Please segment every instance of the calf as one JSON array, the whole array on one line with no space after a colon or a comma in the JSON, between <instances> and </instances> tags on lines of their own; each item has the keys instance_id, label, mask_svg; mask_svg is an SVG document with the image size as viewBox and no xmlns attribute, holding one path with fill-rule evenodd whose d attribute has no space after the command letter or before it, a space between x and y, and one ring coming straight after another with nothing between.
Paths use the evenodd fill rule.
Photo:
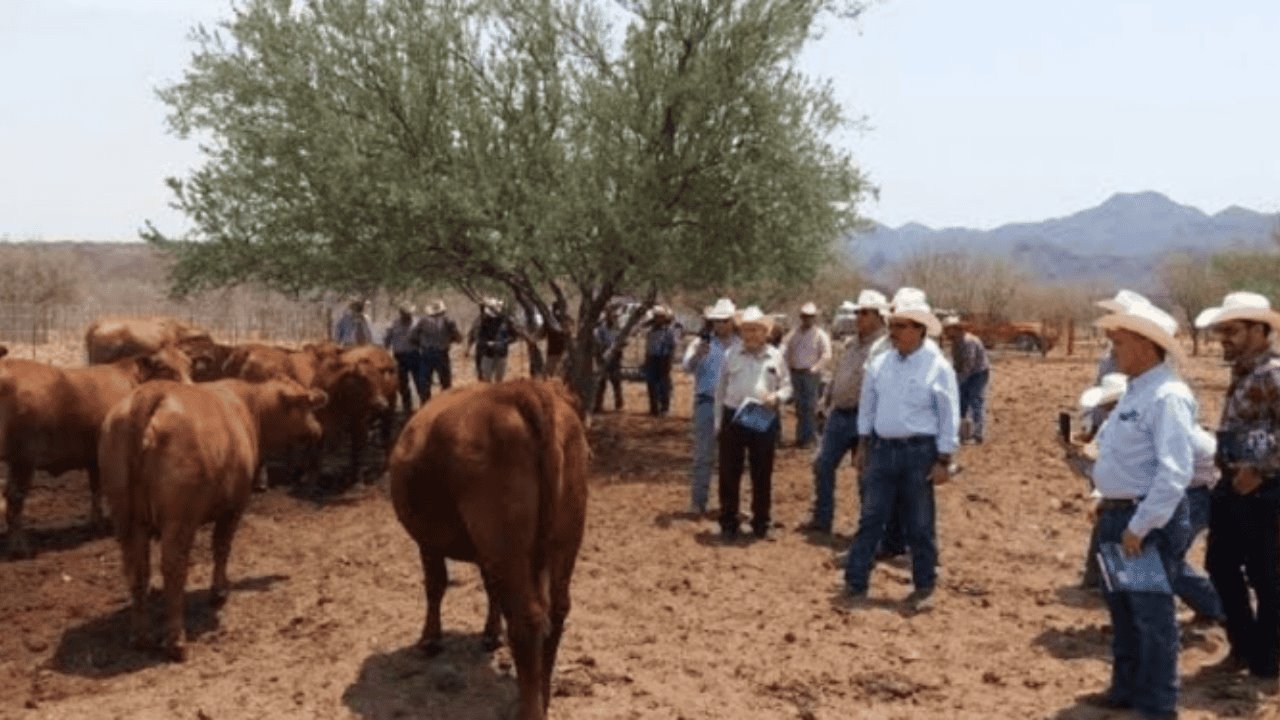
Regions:
<instances>
[{"instance_id":1,"label":"calf","mask_svg":"<svg viewBox=\"0 0 1280 720\"><path fill-rule=\"evenodd\" d=\"M353 482L359 477L361 460L368 441L371 420L383 417L391 410L393 404L387 399L382 380L383 371L374 358L359 355L349 356L345 353L339 356L320 359L313 383L328 394L331 402L317 414L324 429L324 446L335 446L345 439L349 444L349 465L344 475L346 482ZM310 463L312 477L318 480L321 447L317 446Z\"/></svg>"},{"instance_id":2,"label":"calf","mask_svg":"<svg viewBox=\"0 0 1280 720\"><path fill-rule=\"evenodd\" d=\"M163 347L175 344L185 339L199 337L209 337L204 332L172 318L154 318L150 319L101 319L92 323L86 331L85 344L89 364L102 364L133 356L154 353Z\"/></svg>"},{"instance_id":3,"label":"calf","mask_svg":"<svg viewBox=\"0 0 1280 720\"><path fill-rule=\"evenodd\" d=\"M424 569L427 611L419 646L429 654L441 649L440 604L448 583L445 558L477 563L484 577L490 610L485 629L486 643L494 643L501 628L497 607L506 620L520 688L520 719L544 719L550 696L550 680L570 603L569 584L584 531L588 443L573 399L559 381L518 380L494 385L482 384L447 392L430 402L407 423L390 459L392 501L398 519L418 545Z\"/></svg>"},{"instance_id":4,"label":"calf","mask_svg":"<svg viewBox=\"0 0 1280 720\"><path fill-rule=\"evenodd\" d=\"M151 539L159 538L165 602L165 623L162 648L169 659L184 660L184 594L191 547L198 527L213 522L213 576L210 602L216 608L225 603L229 590L226 567L233 536L245 509L262 452L319 437L321 429L312 411L324 404L325 395L284 379L257 384L233 379L198 385L152 383L140 388L112 410L104 423L97 451L116 538L121 545L125 577L132 597L131 632L135 646L146 646L146 598L149 587Z\"/></svg>"},{"instance_id":5,"label":"calf","mask_svg":"<svg viewBox=\"0 0 1280 720\"><path fill-rule=\"evenodd\" d=\"M106 365L64 369L38 362L11 358L0 361L0 454L9 466L5 492L9 555L16 557L31 556L31 549L22 521L22 510L36 469L58 474L82 468L88 472L91 495L90 524L99 527L103 521L96 445L101 425L109 410L140 384L154 378L189 381L190 365L186 357L168 346L153 354L120 360Z\"/></svg>"}]
</instances>

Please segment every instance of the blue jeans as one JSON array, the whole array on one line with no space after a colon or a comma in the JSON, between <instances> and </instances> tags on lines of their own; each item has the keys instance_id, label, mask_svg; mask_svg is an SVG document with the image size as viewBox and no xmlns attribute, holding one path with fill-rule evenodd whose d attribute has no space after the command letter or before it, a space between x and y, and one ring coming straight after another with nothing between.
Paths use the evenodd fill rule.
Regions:
<instances>
[{"instance_id":1,"label":"blue jeans","mask_svg":"<svg viewBox=\"0 0 1280 720\"><path fill-rule=\"evenodd\" d=\"M833 523L837 469L841 461L858 442L857 421L857 408L845 409L833 408L826 422L823 434L813 464L815 496L811 519L814 525L830 530Z\"/></svg>"},{"instance_id":2,"label":"blue jeans","mask_svg":"<svg viewBox=\"0 0 1280 720\"><path fill-rule=\"evenodd\" d=\"M692 429L693 437L693 462L691 478L691 505L704 512L708 503L710 482L717 449L715 427L715 408L714 397L707 395L697 395L694 400Z\"/></svg>"},{"instance_id":3,"label":"blue jeans","mask_svg":"<svg viewBox=\"0 0 1280 720\"><path fill-rule=\"evenodd\" d=\"M657 415L669 411L672 384L671 375L671 356L647 356L643 369L648 393L650 409L650 414Z\"/></svg>"},{"instance_id":4,"label":"blue jeans","mask_svg":"<svg viewBox=\"0 0 1280 720\"><path fill-rule=\"evenodd\" d=\"M1176 620L1173 596L1157 593L1138 593L1106 592L1105 596L1110 612L1113 630L1113 672L1109 693L1112 699L1129 703L1138 711L1151 714L1171 713L1175 711L1178 691L1178 669L1179 633ZM1191 535L1188 502L1182 501L1165 527L1151 531L1144 539L1144 546L1154 544L1162 559L1170 580L1177 582ZM1122 535L1134 513L1135 505L1126 508L1106 509L1099 513L1099 541L1120 543Z\"/></svg>"},{"instance_id":5,"label":"blue jeans","mask_svg":"<svg viewBox=\"0 0 1280 720\"><path fill-rule=\"evenodd\" d=\"M960 383L958 388L960 408L959 412L961 419L969 417L972 423L972 437L976 440L982 441L984 432L985 402L986 389L989 379L989 370L983 370L970 376Z\"/></svg>"},{"instance_id":6,"label":"blue jeans","mask_svg":"<svg viewBox=\"0 0 1280 720\"><path fill-rule=\"evenodd\" d=\"M904 524L905 540L911 551L913 584L917 590L929 590L935 586L937 554L934 491L929 475L937 459L936 441L933 436L920 436L904 440L874 439L862 482L863 486L859 525L849 552L845 572L846 588L855 593L866 592L875 554L886 534L886 527L898 512Z\"/></svg>"},{"instance_id":7,"label":"blue jeans","mask_svg":"<svg viewBox=\"0 0 1280 720\"><path fill-rule=\"evenodd\" d=\"M799 445L807 445L814 440L816 433L816 411L820 381L820 376L812 371L791 369L790 373L795 403L796 423L795 442Z\"/></svg>"},{"instance_id":8,"label":"blue jeans","mask_svg":"<svg viewBox=\"0 0 1280 720\"><path fill-rule=\"evenodd\" d=\"M441 349L427 349L422 352L421 373L421 381L418 385L420 396L424 398L430 398L433 375L437 378L443 391L451 388L451 366L448 351Z\"/></svg>"},{"instance_id":9,"label":"blue jeans","mask_svg":"<svg viewBox=\"0 0 1280 720\"><path fill-rule=\"evenodd\" d=\"M1197 614L1216 619L1224 618L1223 606L1216 590L1206 575L1198 571L1186 561L1184 556L1180 574L1173 584L1174 593ZM1208 528L1210 519L1211 491L1206 487L1189 488L1186 493L1189 514L1190 534L1188 549L1198 535Z\"/></svg>"}]
</instances>

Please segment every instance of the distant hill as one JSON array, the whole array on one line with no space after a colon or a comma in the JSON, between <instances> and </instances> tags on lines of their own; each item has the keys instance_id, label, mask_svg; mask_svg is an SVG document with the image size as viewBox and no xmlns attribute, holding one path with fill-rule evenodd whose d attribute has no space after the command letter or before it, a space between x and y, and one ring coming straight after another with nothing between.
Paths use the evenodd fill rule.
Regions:
<instances>
[{"instance_id":1,"label":"distant hill","mask_svg":"<svg viewBox=\"0 0 1280 720\"><path fill-rule=\"evenodd\" d=\"M846 238L846 248L871 275L881 274L897 261L921 251L962 251L1009 256L1045 280L1099 279L1131 281L1136 277L1149 277L1164 256L1176 250L1207 254L1228 249L1266 247L1280 224L1280 215L1265 214L1235 205L1211 216L1196 208L1179 204L1157 192L1117 193L1099 205L1067 216L1034 223L1013 223L990 230L959 228L933 229L915 222L895 228L877 224L873 229Z\"/></svg>"}]
</instances>

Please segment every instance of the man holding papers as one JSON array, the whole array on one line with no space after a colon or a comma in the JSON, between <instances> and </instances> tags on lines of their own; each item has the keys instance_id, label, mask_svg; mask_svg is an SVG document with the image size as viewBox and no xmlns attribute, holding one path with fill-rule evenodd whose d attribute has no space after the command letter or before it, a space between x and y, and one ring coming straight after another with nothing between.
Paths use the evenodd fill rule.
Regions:
<instances>
[{"instance_id":1,"label":"man holding papers","mask_svg":"<svg viewBox=\"0 0 1280 720\"><path fill-rule=\"evenodd\" d=\"M719 478L720 522L723 538L732 540L738 536L740 487L745 460L749 461L752 490L752 531L759 538L766 537L771 521L771 487L774 458L779 430L778 409L791 395L791 382L781 351L766 342L771 328L771 319L755 306L750 306L743 311L739 321L741 343L726 350L715 391L716 425L719 441Z\"/></svg>"},{"instance_id":2,"label":"man holding papers","mask_svg":"<svg viewBox=\"0 0 1280 720\"><path fill-rule=\"evenodd\" d=\"M1083 699L1088 703L1113 708L1134 708L1147 718L1176 717L1178 632L1170 583L1177 579L1190 536L1190 521L1185 493L1193 474L1193 438L1198 407L1192 393L1165 359L1181 355L1175 319L1151 304L1135 304L1096 321L1112 341L1118 371L1129 377L1128 389L1097 434L1098 457L1092 476L1101 497L1098 520L1100 545L1114 544L1108 565L1125 562L1135 583L1123 574L1113 578L1106 596L1113 627L1113 670L1109 690ZM1151 578L1152 565L1157 573L1163 568L1164 578Z\"/></svg>"}]
</instances>

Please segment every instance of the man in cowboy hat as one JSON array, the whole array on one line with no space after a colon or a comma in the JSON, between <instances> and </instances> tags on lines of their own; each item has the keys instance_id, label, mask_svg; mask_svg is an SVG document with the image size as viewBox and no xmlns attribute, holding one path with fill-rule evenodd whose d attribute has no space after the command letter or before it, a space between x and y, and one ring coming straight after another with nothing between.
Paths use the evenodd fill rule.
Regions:
<instances>
[{"instance_id":1,"label":"man in cowboy hat","mask_svg":"<svg viewBox=\"0 0 1280 720\"><path fill-rule=\"evenodd\" d=\"M671 373L676 345L676 336L670 325L674 315L666 307L659 305L652 309L650 319L650 327L645 336L645 359L643 368L649 400L650 416L665 416L669 411L671 388Z\"/></svg>"},{"instance_id":2,"label":"man in cowboy hat","mask_svg":"<svg viewBox=\"0 0 1280 720\"><path fill-rule=\"evenodd\" d=\"M815 494L811 517L801 530L825 534L831 534L834 516L836 469L845 454L856 448L858 441L857 417L859 400L866 366L870 359L890 349L884 322L889 306L887 298L878 291L868 289L861 292L855 305L851 303L856 325L856 333L847 339L820 404L820 412L827 417L813 466Z\"/></svg>"},{"instance_id":3,"label":"man in cowboy hat","mask_svg":"<svg viewBox=\"0 0 1280 720\"><path fill-rule=\"evenodd\" d=\"M832 347L829 335L816 324L817 308L813 302L807 302L799 310L800 325L785 341L784 358L788 365L794 390L796 422L795 443L797 447L807 447L812 444L815 436L817 404L821 375L832 356Z\"/></svg>"},{"instance_id":4,"label":"man in cowboy hat","mask_svg":"<svg viewBox=\"0 0 1280 720\"><path fill-rule=\"evenodd\" d=\"M1150 304L1136 304L1098 319L1094 324L1107 332L1114 348L1117 370L1129 377L1128 388L1097 434L1098 455L1091 476L1101 498L1098 503L1099 543L1118 543L1127 556L1137 556L1150 547L1158 553L1171 585L1178 579L1190 537L1190 522L1185 493L1193 474L1197 402L1166 358L1182 356L1175 319ZM1085 702L1110 708L1133 708L1151 718L1176 716L1178 635L1173 595L1150 592L1125 592L1117 589L1105 593L1113 628L1113 671L1109 690L1082 698Z\"/></svg>"},{"instance_id":5,"label":"man in cowboy hat","mask_svg":"<svg viewBox=\"0 0 1280 720\"><path fill-rule=\"evenodd\" d=\"M744 310L739 320L741 343L726 351L715 390L716 426L719 439L719 479L720 521L722 536L729 541L735 539L740 531L738 513L744 458L749 464L752 493L751 531L758 538L765 538L771 524L772 475L780 425L778 411L792 393L789 375L780 351L766 342L772 320L755 305ZM757 403L764 406L766 419L770 412L772 416L766 427L745 421L738 413L751 414L743 407Z\"/></svg>"},{"instance_id":6,"label":"man in cowboy hat","mask_svg":"<svg viewBox=\"0 0 1280 720\"><path fill-rule=\"evenodd\" d=\"M457 324L447 314L447 307L443 300L436 299L427 305L426 314L415 326L412 333L413 341L421 356L420 370L421 382L418 386L421 402L425 402L430 398L433 378L437 378L442 390L450 389L452 376L450 354L450 347L463 339Z\"/></svg>"},{"instance_id":7,"label":"man in cowboy hat","mask_svg":"<svg viewBox=\"0 0 1280 720\"><path fill-rule=\"evenodd\" d=\"M943 332L951 346L952 361L959 386L961 423L967 422L969 430L967 440L980 444L984 441L985 397L990 374L990 367L986 350L981 340L967 331L962 321L957 316L949 316L943 323Z\"/></svg>"},{"instance_id":8,"label":"man in cowboy hat","mask_svg":"<svg viewBox=\"0 0 1280 720\"><path fill-rule=\"evenodd\" d=\"M424 396L421 369L421 355L412 338L412 332L415 325L415 316L416 309L412 304L404 303L398 307L398 317L390 323L384 334L383 344L392 354L396 361L398 372L398 385L404 414L408 415L412 411L413 405L410 387L411 377L420 402Z\"/></svg>"},{"instance_id":9,"label":"man in cowboy hat","mask_svg":"<svg viewBox=\"0 0 1280 720\"><path fill-rule=\"evenodd\" d=\"M707 336L696 339L686 350L682 364L683 369L694 376L693 425L693 460L691 474L691 497L689 512L700 515L706 513L712 469L715 457L715 391L724 357L729 350L737 346L739 341L734 333L734 320L736 308L729 298L720 298L714 305L705 309L704 319L711 324L711 331Z\"/></svg>"},{"instance_id":10,"label":"man in cowboy hat","mask_svg":"<svg viewBox=\"0 0 1280 720\"><path fill-rule=\"evenodd\" d=\"M343 315L336 324L334 334L334 341L340 345L347 346L367 345L373 342L373 335L370 318L365 314L366 302L362 299L356 299L351 302Z\"/></svg>"},{"instance_id":11,"label":"man in cowboy hat","mask_svg":"<svg viewBox=\"0 0 1280 720\"><path fill-rule=\"evenodd\" d=\"M483 299L480 316L471 333L476 350L478 379L487 382L500 382L504 379L509 348L519 335L511 319L504 313L504 305L501 300L492 297Z\"/></svg>"},{"instance_id":12,"label":"man in cowboy hat","mask_svg":"<svg viewBox=\"0 0 1280 720\"><path fill-rule=\"evenodd\" d=\"M902 504L906 542L911 552L914 590L906 601L915 612L931 609L936 578L937 551L933 486L949 482L951 458L958 447L958 392L954 371L930 336L939 335L941 328L922 291L904 287L895 296L889 320L889 336L894 350L877 355L868 363L860 394L857 426L861 437L859 453L867 453L859 525L848 555L845 576L846 589L854 599L866 598L875 553L885 534L886 526Z\"/></svg>"},{"instance_id":13,"label":"man in cowboy hat","mask_svg":"<svg viewBox=\"0 0 1280 720\"><path fill-rule=\"evenodd\" d=\"M1222 344L1224 359L1232 364L1231 379L1218 430L1218 464L1224 474L1213 495L1207 556L1208 571L1224 604L1230 653L1222 666L1228 670L1244 670L1272 685L1280 672L1280 577L1276 568L1280 558L1280 530L1277 526L1277 512L1280 507L1280 357L1273 348L1280 319L1265 296L1249 292L1234 292L1227 295L1221 306L1207 309L1194 320L1197 328L1211 328ZM1250 588L1256 600L1256 609L1250 605Z\"/></svg>"},{"instance_id":14,"label":"man in cowboy hat","mask_svg":"<svg viewBox=\"0 0 1280 720\"><path fill-rule=\"evenodd\" d=\"M1150 301L1144 296L1134 291L1122 289L1116 293L1114 297L1096 301L1095 305L1108 312L1124 312L1130 307L1138 304L1151 305ZM1114 353L1108 342L1102 355L1098 360L1095 383L1100 383L1105 375L1116 372Z\"/></svg>"}]
</instances>

